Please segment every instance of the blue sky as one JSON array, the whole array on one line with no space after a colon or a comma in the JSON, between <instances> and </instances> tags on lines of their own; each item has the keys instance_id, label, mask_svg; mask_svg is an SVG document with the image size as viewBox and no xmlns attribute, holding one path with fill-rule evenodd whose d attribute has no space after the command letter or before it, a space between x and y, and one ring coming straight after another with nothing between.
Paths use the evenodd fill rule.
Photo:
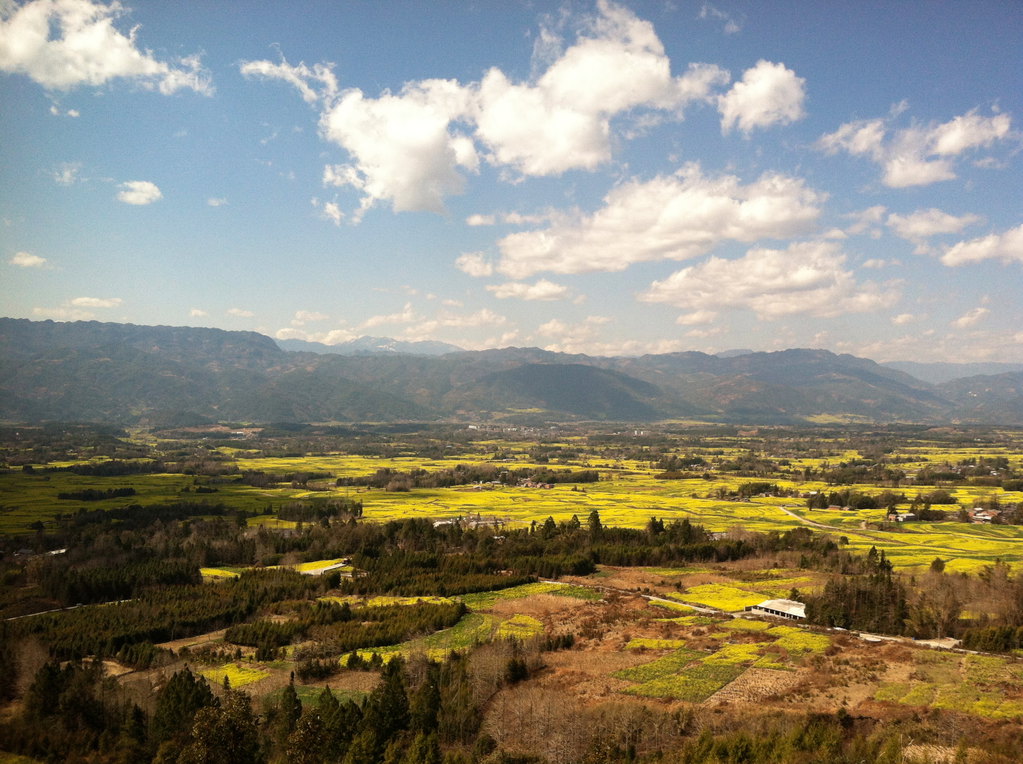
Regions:
<instances>
[{"instance_id":1,"label":"blue sky","mask_svg":"<svg viewBox=\"0 0 1023 764\"><path fill-rule=\"evenodd\" d=\"M1023 104L1023 6L1014 2L564 2L128 2L112 5L86 0L0 1L0 314L16 317L221 327L333 343L364 335L443 340L469 348L524 346L607 355L741 348L821 347L882 360L1023 360Z\"/></svg>"}]
</instances>

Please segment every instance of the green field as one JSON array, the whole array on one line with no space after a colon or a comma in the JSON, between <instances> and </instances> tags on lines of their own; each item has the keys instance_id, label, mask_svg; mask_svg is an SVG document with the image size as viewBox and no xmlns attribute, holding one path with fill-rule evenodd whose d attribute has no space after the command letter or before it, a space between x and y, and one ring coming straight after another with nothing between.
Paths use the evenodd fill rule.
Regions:
<instances>
[{"instance_id":1,"label":"green field","mask_svg":"<svg viewBox=\"0 0 1023 764\"><path fill-rule=\"evenodd\" d=\"M976 572L997 559L1016 564L1023 562L1023 527L974 525L955 522L907 523L892 529L878 529L884 518L884 509L843 512L806 508L806 501L796 497L754 496L748 502L718 498L751 479L717 472L708 479L657 480L658 468L646 461L603 458L568 440L565 447L579 448L579 456L556 467L598 469L601 481L580 485L558 484L549 490L514 486L419 489L403 492L333 486L333 478L367 476L381 469L437 471L461 464L488 463L498 452L509 470L537 466L528 454L532 442L477 441L475 453L453 458L428 459L415 456L375 457L339 453L299 457L262 457L245 450L220 448L220 457L233 457L234 469L284 475L300 472L328 473L332 479L317 481L316 490L287 483L256 488L229 477L211 478L180 474L135 475L98 478L59 472L0 470L0 533L29 533L36 522L53 529L55 516L89 510L184 501L217 504L251 513L249 525L293 529L297 523L276 519L275 510L290 501L347 497L363 502L365 519L381 521L414 517L442 520L476 515L501 527L524 527L551 517L558 522L585 518L596 509L605 525L639 528L655 516L668 523L685 517L717 533L739 528L755 532L783 532L801 525L830 532L857 552L876 546L900 569L923 568L940 556L951 572ZM1018 468L1023 458L1021 452L1004 446L948 447L915 443L901 446L897 454L904 472L966 459L1003 456ZM802 456L785 459L787 473L763 478L782 489L804 492L836 488L815 480L795 481L791 476L806 467L816 468L861 456L837 442L824 444L831 456ZM961 485L947 488L961 506L971 508L978 501L995 498L1004 505L1023 501L1023 494L985 486ZM741 438L720 437L707 446L689 449L717 460L737 457L746 451ZM134 496L87 502L56 498L60 493L123 487L135 488ZM840 486L875 496L884 489L874 485ZM932 488L915 486L901 489L909 497ZM660 573L667 577L682 574L669 568ZM200 485L215 492L195 493Z\"/></svg>"}]
</instances>

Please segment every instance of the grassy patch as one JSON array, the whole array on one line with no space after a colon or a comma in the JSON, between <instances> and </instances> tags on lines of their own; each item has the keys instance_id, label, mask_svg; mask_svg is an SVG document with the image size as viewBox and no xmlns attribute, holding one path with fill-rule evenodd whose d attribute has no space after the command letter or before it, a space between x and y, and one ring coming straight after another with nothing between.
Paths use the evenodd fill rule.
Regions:
<instances>
[{"instance_id":1,"label":"grassy patch","mask_svg":"<svg viewBox=\"0 0 1023 764\"><path fill-rule=\"evenodd\" d=\"M763 595L747 591L736 587L723 584L704 584L688 588L684 593L671 593L669 597L685 602L691 602L729 612L740 611L748 606L758 604L764 600Z\"/></svg>"},{"instance_id":2,"label":"grassy patch","mask_svg":"<svg viewBox=\"0 0 1023 764\"><path fill-rule=\"evenodd\" d=\"M497 636L500 638L511 638L524 640L544 633L543 623L537 619L527 615L522 614L518 614L501 623L497 630Z\"/></svg>"},{"instance_id":3,"label":"grassy patch","mask_svg":"<svg viewBox=\"0 0 1023 764\"><path fill-rule=\"evenodd\" d=\"M588 588L553 582L538 582L493 591L468 594L461 597L462 601L472 610L476 611L489 609L500 600L509 600L544 594L548 594L590 600L598 600L602 598L600 592Z\"/></svg>"},{"instance_id":4,"label":"grassy patch","mask_svg":"<svg viewBox=\"0 0 1023 764\"><path fill-rule=\"evenodd\" d=\"M698 658L704 657L707 653L682 648L649 663L614 672L613 677L640 683L644 683L674 675Z\"/></svg>"},{"instance_id":5,"label":"grassy patch","mask_svg":"<svg viewBox=\"0 0 1023 764\"><path fill-rule=\"evenodd\" d=\"M664 650L669 649L673 650L683 648L686 644L685 640L669 639L641 638L632 638L626 646L627 650L644 649L649 649Z\"/></svg>"},{"instance_id":6,"label":"grassy patch","mask_svg":"<svg viewBox=\"0 0 1023 764\"><path fill-rule=\"evenodd\" d=\"M725 622L721 624L723 628L734 631L751 632L765 632L771 628L771 624L766 622L746 619L736 619Z\"/></svg>"},{"instance_id":7,"label":"grassy patch","mask_svg":"<svg viewBox=\"0 0 1023 764\"><path fill-rule=\"evenodd\" d=\"M776 626L767 630L767 634L777 637L775 644L784 648L791 653L823 653L831 644L831 640L828 636L807 631L795 627L785 626Z\"/></svg>"},{"instance_id":8,"label":"grassy patch","mask_svg":"<svg viewBox=\"0 0 1023 764\"><path fill-rule=\"evenodd\" d=\"M702 702L746 671L746 666L740 664L702 663L677 675L659 677L630 688L626 692L640 696L670 698L692 702Z\"/></svg>"},{"instance_id":9,"label":"grassy patch","mask_svg":"<svg viewBox=\"0 0 1023 764\"><path fill-rule=\"evenodd\" d=\"M205 670L200 673L212 683L222 685L226 676L231 687L235 688L259 681L269 676L270 672L262 669L237 663L229 663L219 667Z\"/></svg>"}]
</instances>

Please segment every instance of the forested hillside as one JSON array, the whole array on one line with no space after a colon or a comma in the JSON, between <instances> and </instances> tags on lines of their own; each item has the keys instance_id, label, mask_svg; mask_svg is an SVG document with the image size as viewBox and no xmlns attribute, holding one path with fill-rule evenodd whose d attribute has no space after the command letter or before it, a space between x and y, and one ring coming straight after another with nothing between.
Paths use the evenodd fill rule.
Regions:
<instances>
[{"instance_id":1,"label":"forested hillside","mask_svg":"<svg viewBox=\"0 0 1023 764\"><path fill-rule=\"evenodd\" d=\"M0 418L14 421L69 420L126 423L237 421L394 421L478 418L527 423L562 420L649 421L676 418L753 423L796 423L817 420L861 422L1023 422L1023 398L1018 373L961 379L937 387L867 359L820 350L790 350L722 357L693 352L625 358L594 357L515 348L427 356L393 352L351 356L284 351L269 338L255 333L179 327L152 327L91 322L59 323L0 318Z\"/></svg>"}]
</instances>

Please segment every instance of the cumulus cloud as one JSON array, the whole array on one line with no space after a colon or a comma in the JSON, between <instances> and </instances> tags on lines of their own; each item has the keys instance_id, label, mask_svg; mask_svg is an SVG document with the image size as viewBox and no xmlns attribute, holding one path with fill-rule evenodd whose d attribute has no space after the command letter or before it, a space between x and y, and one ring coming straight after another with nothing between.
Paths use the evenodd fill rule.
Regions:
<instances>
[{"instance_id":1,"label":"cumulus cloud","mask_svg":"<svg viewBox=\"0 0 1023 764\"><path fill-rule=\"evenodd\" d=\"M680 315L676 320L676 324L686 326L690 326L711 323L717 319L718 315L717 311L711 310L698 310L687 314Z\"/></svg>"},{"instance_id":2,"label":"cumulus cloud","mask_svg":"<svg viewBox=\"0 0 1023 764\"><path fill-rule=\"evenodd\" d=\"M61 321L80 321L89 320L95 318L95 313L91 311L73 307L65 306L52 308L40 307L33 307L32 312L33 316L42 319L49 319Z\"/></svg>"},{"instance_id":3,"label":"cumulus cloud","mask_svg":"<svg viewBox=\"0 0 1023 764\"><path fill-rule=\"evenodd\" d=\"M235 307L232 307L226 311L228 315L235 317L244 318L251 318L255 316L254 312L249 310Z\"/></svg>"},{"instance_id":4,"label":"cumulus cloud","mask_svg":"<svg viewBox=\"0 0 1023 764\"><path fill-rule=\"evenodd\" d=\"M245 61L240 67L244 75L281 80L293 85L307 102L319 105L321 136L345 150L350 161L326 166L323 176L324 185L352 189L361 195L360 207L350 218L357 223L369 208L388 203L394 211L444 211L444 198L464 192L467 173L477 173L482 153L488 162L507 171L505 178L557 175L573 169L591 170L610 160L615 136L611 122L626 115L639 125L652 119L681 118L683 107L695 102L713 100L715 90L729 81L729 74L715 65L693 64L681 75L672 76L670 62L651 24L608 0L599 0L596 15L584 20L576 42L563 50L559 39L544 33L543 55L536 59L546 67L526 81L516 81L497 67L489 69L479 82L463 84L454 80L435 79L407 82L398 93L386 90L376 97L354 88L338 92L331 63L312 67L265 61ZM491 224L490 216L473 215L469 224Z\"/></svg>"},{"instance_id":5,"label":"cumulus cloud","mask_svg":"<svg viewBox=\"0 0 1023 764\"><path fill-rule=\"evenodd\" d=\"M48 267L46 258L23 251L19 251L14 254L8 262L12 265L24 268L44 268Z\"/></svg>"},{"instance_id":6,"label":"cumulus cloud","mask_svg":"<svg viewBox=\"0 0 1023 764\"><path fill-rule=\"evenodd\" d=\"M789 124L804 117L803 103L805 99L805 81L783 64L760 60L753 68L746 70L741 81L735 83L729 91L716 100L722 116L722 130L726 133L735 127L748 135L754 128L762 128L777 124Z\"/></svg>"},{"instance_id":7,"label":"cumulus cloud","mask_svg":"<svg viewBox=\"0 0 1023 764\"><path fill-rule=\"evenodd\" d=\"M120 306L124 300L120 298L100 298L84 296L73 298L64 302L61 306L52 308L40 307L33 308L32 312L35 317L57 320L72 321L89 320L95 318L94 309L110 309Z\"/></svg>"},{"instance_id":8,"label":"cumulus cloud","mask_svg":"<svg viewBox=\"0 0 1023 764\"><path fill-rule=\"evenodd\" d=\"M611 118L639 107L679 112L686 104L709 98L713 89L728 82L728 73L713 65L694 64L680 77L671 76L670 63L652 25L621 6L602 0L598 4L598 13L574 45L565 50L534 82L516 83L496 67L488 71L478 86L477 136L490 150L490 161L530 176L557 175L571 169L592 169L611 159Z\"/></svg>"},{"instance_id":9,"label":"cumulus cloud","mask_svg":"<svg viewBox=\"0 0 1023 764\"><path fill-rule=\"evenodd\" d=\"M1023 263L1023 224L1000 234L993 234L983 237L957 243L946 250L941 259L944 264L950 266L957 266L992 259L1008 263Z\"/></svg>"},{"instance_id":10,"label":"cumulus cloud","mask_svg":"<svg viewBox=\"0 0 1023 764\"><path fill-rule=\"evenodd\" d=\"M894 214L888 215L887 224L897 236L915 244L915 254L928 254L932 250L926 239L936 235L958 233L966 227L980 222L983 218L974 214L955 216L935 208L924 209L905 216Z\"/></svg>"},{"instance_id":11,"label":"cumulus cloud","mask_svg":"<svg viewBox=\"0 0 1023 764\"><path fill-rule=\"evenodd\" d=\"M279 330L274 334L275 338L283 340L296 339L328 345L335 345L357 339L359 335L347 329L341 328L320 332L309 332L292 327L287 327Z\"/></svg>"},{"instance_id":12,"label":"cumulus cloud","mask_svg":"<svg viewBox=\"0 0 1023 764\"><path fill-rule=\"evenodd\" d=\"M329 315L315 311L300 310L295 313L291 323L294 326L302 326L307 323L324 321L330 319Z\"/></svg>"},{"instance_id":13,"label":"cumulus cloud","mask_svg":"<svg viewBox=\"0 0 1023 764\"><path fill-rule=\"evenodd\" d=\"M733 260L712 257L701 264L685 268L660 281L656 281L639 298L646 302L661 302L699 311L726 308L743 308L751 310L760 318L769 320L797 314L826 317L871 311L892 306L900 295L893 285L881 286L871 282L858 283L852 272L845 268L846 257L835 242L794 242L786 250L752 249L743 257Z\"/></svg>"},{"instance_id":14,"label":"cumulus cloud","mask_svg":"<svg viewBox=\"0 0 1023 764\"><path fill-rule=\"evenodd\" d=\"M85 297L78 297L70 300L70 305L75 307L88 308L112 308L120 306L123 301L121 298L107 298Z\"/></svg>"},{"instance_id":15,"label":"cumulus cloud","mask_svg":"<svg viewBox=\"0 0 1023 764\"><path fill-rule=\"evenodd\" d=\"M197 318L206 317L209 315L207 311L202 309L196 308L192 308L189 312L189 316L193 318Z\"/></svg>"},{"instance_id":16,"label":"cumulus cloud","mask_svg":"<svg viewBox=\"0 0 1023 764\"><path fill-rule=\"evenodd\" d=\"M706 2L702 6L699 15L700 20L716 20L724 23L723 30L726 35L736 34L741 31L742 25L745 21L744 17L738 18Z\"/></svg>"},{"instance_id":17,"label":"cumulus cloud","mask_svg":"<svg viewBox=\"0 0 1023 764\"><path fill-rule=\"evenodd\" d=\"M458 168L476 171L479 160L471 139L451 128L451 123L464 117L470 109L470 91L453 80L432 79L406 85L398 95L386 92L378 98L367 97L358 89L347 90L321 117L321 130L327 139L345 149L353 160L350 164L333 166L325 173L324 182L329 185L352 187L362 194L360 210L355 219L378 202L388 201L395 211L421 211L444 212L444 197L463 192L465 180Z\"/></svg>"},{"instance_id":18,"label":"cumulus cloud","mask_svg":"<svg viewBox=\"0 0 1023 764\"><path fill-rule=\"evenodd\" d=\"M480 214L474 214L467 217L465 222L469 226L473 227L486 226L490 226L496 224L496 218L494 215Z\"/></svg>"},{"instance_id":19,"label":"cumulus cloud","mask_svg":"<svg viewBox=\"0 0 1023 764\"><path fill-rule=\"evenodd\" d=\"M130 80L145 88L170 94L182 89L189 89L207 95L213 92L212 82L197 56L183 58L173 63L157 60L152 53L137 46L137 26L125 34L114 23L127 12L117 1L107 4L85 0L34 0L18 7L8 2L0 3L0 71L24 74L47 90L66 91L82 86L101 86L114 79Z\"/></svg>"},{"instance_id":20,"label":"cumulus cloud","mask_svg":"<svg viewBox=\"0 0 1023 764\"><path fill-rule=\"evenodd\" d=\"M990 313L990 309L983 307L977 307L968 311L964 314L951 322L951 325L957 328L968 328L974 326L986 317Z\"/></svg>"},{"instance_id":21,"label":"cumulus cloud","mask_svg":"<svg viewBox=\"0 0 1023 764\"><path fill-rule=\"evenodd\" d=\"M363 322L360 328L365 329L383 325L404 324L412 323L421 319L413 309L411 303L406 303L400 312L373 316Z\"/></svg>"},{"instance_id":22,"label":"cumulus cloud","mask_svg":"<svg viewBox=\"0 0 1023 764\"><path fill-rule=\"evenodd\" d=\"M229 202L226 198L222 197L212 197L207 199L207 205L212 207L216 207L227 206Z\"/></svg>"},{"instance_id":23,"label":"cumulus cloud","mask_svg":"<svg viewBox=\"0 0 1023 764\"><path fill-rule=\"evenodd\" d=\"M675 176L659 176L647 182L633 181L613 189L604 199L604 207L591 215L565 216L546 229L509 234L498 242L501 253L498 271L513 278L524 278L538 272L573 273L592 271L620 271L635 263L668 259L683 260L706 253L719 243L728 240L751 242L763 238L780 238L799 234L812 228L825 195L806 187L801 179L770 173L745 186L733 175L707 177L696 164L686 166Z\"/></svg>"},{"instance_id":24,"label":"cumulus cloud","mask_svg":"<svg viewBox=\"0 0 1023 764\"><path fill-rule=\"evenodd\" d=\"M530 301L547 301L563 299L569 296L570 290L565 286L557 284L545 279L540 279L534 285L520 282L510 282L498 285L489 285L485 288L494 294L497 299L515 298Z\"/></svg>"},{"instance_id":25,"label":"cumulus cloud","mask_svg":"<svg viewBox=\"0 0 1023 764\"><path fill-rule=\"evenodd\" d=\"M541 325L536 329L536 334L541 337L548 338L549 344L545 345L544 349L553 352L577 353L590 351L600 342L601 328L612 320L607 316L588 316L584 321L576 323L569 323L556 318Z\"/></svg>"},{"instance_id":26,"label":"cumulus cloud","mask_svg":"<svg viewBox=\"0 0 1023 764\"><path fill-rule=\"evenodd\" d=\"M70 162L59 165L52 173L52 177L57 184L65 187L73 185L81 180L80 173L83 165L79 162Z\"/></svg>"},{"instance_id":27,"label":"cumulus cloud","mask_svg":"<svg viewBox=\"0 0 1023 764\"><path fill-rule=\"evenodd\" d=\"M486 277L493 274L493 264L487 259L483 253L473 252L471 253L464 253L456 259L455 264L458 269L473 277Z\"/></svg>"},{"instance_id":28,"label":"cumulus cloud","mask_svg":"<svg viewBox=\"0 0 1023 764\"><path fill-rule=\"evenodd\" d=\"M942 124L918 125L896 130L891 129L891 122L898 114L888 119L861 120L843 124L835 132L822 136L817 143L818 148L830 154L844 151L852 155L867 157L883 168L883 185L896 188L930 184L955 178L954 159L971 149L984 148L1013 136L1010 115L999 113L985 118L973 110Z\"/></svg>"},{"instance_id":29,"label":"cumulus cloud","mask_svg":"<svg viewBox=\"0 0 1023 764\"><path fill-rule=\"evenodd\" d=\"M158 187L153 183L148 181L129 181L119 184L119 191L117 195L117 199L124 203L132 205L147 205L157 201L162 198L162 193Z\"/></svg>"},{"instance_id":30,"label":"cumulus cloud","mask_svg":"<svg viewBox=\"0 0 1023 764\"><path fill-rule=\"evenodd\" d=\"M454 328L458 329L477 328L489 326L505 326L509 323L507 317L487 309L482 309L468 314L460 314L445 310L441 311L433 319L421 319L413 317L414 325L407 328L403 334L404 338L410 340L420 340L434 338L438 330Z\"/></svg>"},{"instance_id":31,"label":"cumulus cloud","mask_svg":"<svg viewBox=\"0 0 1023 764\"><path fill-rule=\"evenodd\" d=\"M909 313L902 313L892 317L891 322L895 325L904 325L916 321L918 317Z\"/></svg>"},{"instance_id":32,"label":"cumulus cloud","mask_svg":"<svg viewBox=\"0 0 1023 764\"><path fill-rule=\"evenodd\" d=\"M338 203L334 201L323 201L314 197L311 201L312 206L318 210L320 217L332 223L339 227L345 216Z\"/></svg>"}]
</instances>

